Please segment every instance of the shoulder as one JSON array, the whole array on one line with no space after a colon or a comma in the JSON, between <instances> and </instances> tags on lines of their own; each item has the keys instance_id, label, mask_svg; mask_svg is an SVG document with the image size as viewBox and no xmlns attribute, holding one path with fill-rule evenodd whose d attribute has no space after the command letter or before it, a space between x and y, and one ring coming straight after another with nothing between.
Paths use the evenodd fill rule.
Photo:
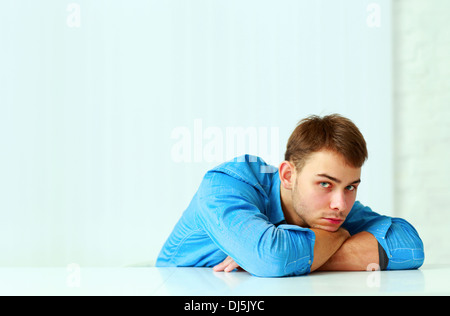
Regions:
<instances>
[{"instance_id":1,"label":"shoulder","mask_svg":"<svg viewBox=\"0 0 450 316\"><path fill-rule=\"evenodd\" d=\"M277 168L268 164L260 157L249 155L243 155L230 160L215 167L208 171L204 177L200 187L201 195L203 196L210 194L214 194L214 192L231 190L235 192L245 190L256 191L265 196L268 196L273 182L278 174Z\"/></svg>"},{"instance_id":2,"label":"shoulder","mask_svg":"<svg viewBox=\"0 0 450 316\"><path fill-rule=\"evenodd\" d=\"M237 180L244 182L253 186L262 186L260 187L270 186L274 175L278 171L276 167L268 164L260 157L246 154L235 158L221 164L209 171L209 173L223 173Z\"/></svg>"}]
</instances>

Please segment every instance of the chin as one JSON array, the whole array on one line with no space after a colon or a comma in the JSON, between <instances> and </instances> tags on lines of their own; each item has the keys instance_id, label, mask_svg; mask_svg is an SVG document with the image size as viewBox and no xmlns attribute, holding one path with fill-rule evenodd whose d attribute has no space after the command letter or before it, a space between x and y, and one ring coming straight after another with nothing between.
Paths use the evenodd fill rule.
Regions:
<instances>
[{"instance_id":1,"label":"chin","mask_svg":"<svg viewBox=\"0 0 450 316\"><path fill-rule=\"evenodd\" d=\"M331 227L325 226L325 227L321 229L331 232L335 232L340 228L338 227Z\"/></svg>"},{"instance_id":2,"label":"chin","mask_svg":"<svg viewBox=\"0 0 450 316\"><path fill-rule=\"evenodd\" d=\"M331 232L335 232L341 227L339 226L335 226L319 225L314 225L309 228L315 228Z\"/></svg>"}]
</instances>

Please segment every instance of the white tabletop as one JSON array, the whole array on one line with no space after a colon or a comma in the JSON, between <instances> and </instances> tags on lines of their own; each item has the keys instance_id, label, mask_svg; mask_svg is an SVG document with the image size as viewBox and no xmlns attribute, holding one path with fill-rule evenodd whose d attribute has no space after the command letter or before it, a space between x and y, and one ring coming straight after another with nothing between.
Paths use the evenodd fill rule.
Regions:
<instances>
[{"instance_id":1,"label":"white tabletop","mask_svg":"<svg viewBox=\"0 0 450 316\"><path fill-rule=\"evenodd\" d=\"M281 278L260 278L252 276L246 272L214 272L209 268L158 268L154 267L112 268L33 268L0 268L0 295L189 295L224 296L233 295L249 295L253 296L266 295L417 295L450 295L450 265L426 265L418 270L362 272L315 272L305 276Z\"/></svg>"}]
</instances>

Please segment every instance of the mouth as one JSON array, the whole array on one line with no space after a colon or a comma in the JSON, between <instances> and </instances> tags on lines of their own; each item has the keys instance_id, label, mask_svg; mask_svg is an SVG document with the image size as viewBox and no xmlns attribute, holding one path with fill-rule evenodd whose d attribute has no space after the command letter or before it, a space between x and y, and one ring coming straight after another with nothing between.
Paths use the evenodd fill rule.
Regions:
<instances>
[{"instance_id":1,"label":"mouth","mask_svg":"<svg viewBox=\"0 0 450 316\"><path fill-rule=\"evenodd\" d=\"M340 225L343 221L342 219L334 218L322 218L325 220L334 225Z\"/></svg>"}]
</instances>

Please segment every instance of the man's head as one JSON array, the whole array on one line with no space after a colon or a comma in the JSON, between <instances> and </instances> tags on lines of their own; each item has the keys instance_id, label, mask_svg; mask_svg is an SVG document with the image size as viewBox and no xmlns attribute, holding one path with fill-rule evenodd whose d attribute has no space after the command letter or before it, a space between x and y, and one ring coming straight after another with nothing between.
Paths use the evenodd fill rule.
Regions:
<instances>
[{"instance_id":1,"label":"man's head","mask_svg":"<svg viewBox=\"0 0 450 316\"><path fill-rule=\"evenodd\" d=\"M350 120L337 114L334 114L321 117L314 115L301 120L289 138L285 154L285 160L294 163L299 171L311 154L323 149L327 149L342 155L348 164L354 167L361 167L368 156L365 139L355 124Z\"/></svg>"},{"instance_id":2,"label":"man's head","mask_svg":"<svg viewBox=\"0 0 450 316\"><path fill-rule=\"evenodd\" d=\"M356 199L356 190L360 180L361 168L368 156L365 140L356 125L348 119L336 114L322 117L312 116L302 120L289 138L284 162L280 164L281 194L284 213L288 222L305 227L319 228L335 232L341 225L350 211Z\"/></svg>"}]
</instances>

